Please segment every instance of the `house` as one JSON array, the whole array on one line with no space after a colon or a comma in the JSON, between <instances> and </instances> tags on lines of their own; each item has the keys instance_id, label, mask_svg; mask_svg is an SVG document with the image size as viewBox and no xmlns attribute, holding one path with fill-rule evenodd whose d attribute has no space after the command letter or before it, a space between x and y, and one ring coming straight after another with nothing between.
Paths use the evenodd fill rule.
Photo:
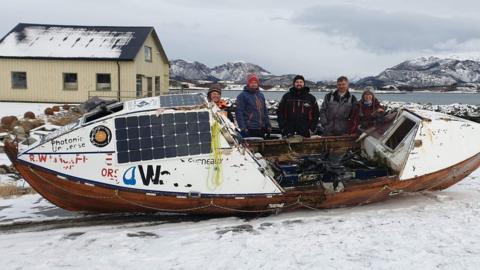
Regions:
<instances>
[{"instance_id":1,"label":"house","mask_svg":"<svg viewBox=\"0 0 480 270\"><path fill-rule=\"evenodd\" d=\"M94 96L106 99L122 100L155 95L168 92L169 80L169 62L154 27L83 26L32 24L20 23L0 40L0 101L48 102L69 103L82 102Z\"/></svg>"}]
</instances>

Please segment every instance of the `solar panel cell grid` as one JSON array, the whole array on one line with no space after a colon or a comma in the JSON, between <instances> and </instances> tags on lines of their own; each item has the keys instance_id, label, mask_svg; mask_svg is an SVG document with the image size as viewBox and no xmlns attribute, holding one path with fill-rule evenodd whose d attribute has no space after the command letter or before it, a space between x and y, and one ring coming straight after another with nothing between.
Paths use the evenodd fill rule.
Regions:
<instances>
[{"instance_id":1,"label":"solar panel cell grid","mask_svg":"<svg viewBox=\"0 0 480 270\"><path fill-rule=\"evenodd\" d=\"M183 112L154 115L132 116L124 118L116 118L115 122L117 146L117 159L118 163L123 163L143 161L192 155L211 153L211 142L210 117L207 111L200 112ZM169 104L192 104L199 101L192 95L184 96L180 95L173 98L169 96L163 100Z\"/></svg>"}]
</instances>

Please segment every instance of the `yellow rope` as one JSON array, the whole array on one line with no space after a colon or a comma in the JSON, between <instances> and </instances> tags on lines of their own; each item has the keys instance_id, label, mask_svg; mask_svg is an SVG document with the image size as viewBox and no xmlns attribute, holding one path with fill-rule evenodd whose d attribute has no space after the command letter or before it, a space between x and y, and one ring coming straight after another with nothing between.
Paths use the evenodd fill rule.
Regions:
<instances>
[{"instance_id":1,"label":"yellow rope","mask_svg":"<svg viewBox=\"0 0 480 270\"><path fill-rule=\"evenodd\" d=\"M221 143L220 139L221 133L221 128L220 124L215 120L212 126L211 149L211 153L210 155L213 160L213 166L210 166L208 174L207 182L207 186L212 190L213 190L222 185L223 181L222 153L221 152Z\"/></svg>"}]
</instances>

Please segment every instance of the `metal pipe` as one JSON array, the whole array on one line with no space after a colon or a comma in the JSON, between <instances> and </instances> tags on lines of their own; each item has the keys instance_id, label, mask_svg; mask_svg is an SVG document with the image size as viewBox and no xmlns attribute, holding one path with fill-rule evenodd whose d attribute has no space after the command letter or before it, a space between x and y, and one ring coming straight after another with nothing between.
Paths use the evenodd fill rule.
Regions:
<instances>
[{"instance_id":1,"label":"metal pipe","mask_svg":"<svg viewBox=\"0 0 480 270\"><path fill-rule=\"evenodd\" d=\"M118 77L118 88L117 97L117 101L120 101L121 97L121 80L120 75L121 70L119 61L116 61L117 65L118 74L117 79Z\"/></svg>"}]
</instances>

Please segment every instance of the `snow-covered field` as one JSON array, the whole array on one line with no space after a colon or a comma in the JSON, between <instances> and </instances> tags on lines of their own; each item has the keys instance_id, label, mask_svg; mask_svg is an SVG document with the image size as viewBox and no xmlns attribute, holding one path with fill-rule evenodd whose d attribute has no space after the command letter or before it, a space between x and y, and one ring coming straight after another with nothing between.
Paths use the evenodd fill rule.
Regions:
<instances>
[{"instance_id":1,"label":"snow-covered field","mask_svg":"<svg viewBox=\"0 0 480 270\"><path fill-rule=\"evenodd\" d=\"M5 102L0 102L0 117L11 115L19 117L23 116L23 114L27 111L31 111L35 113L37 115L41 115L47 107L51 107L55 104L40 103L27 103Z\"/></svg>"},{"instance_id":2,"label":"snow-covered field","mask_svg":"<svg viewBox=\"0 0 480 270\"><path fill-rule=\"evenodd\" d=\"M137 216L111 215L88 216L61 210L36 194L7 199L0 199L0 269L333 269L479 269L480 262L480 168L462 182L444 191L418 194L406 194L386 202L351 208L318 211L306 210L263 217L237 218L205 218L164 215ZM18 114L31 109L32 104L27 104ZM1 115L13 113L2 108ZM4 163L6 157L0 154L0 163Z\"/></svg>"},{"instance_id":3,"label":"snow-covered field","mask_svg":"<svg viewBox=\"0 0 480 270\"><path fill-rule=\"evenodd\" d=\"M75 217L81 218L78 214L68 217L65 212L49 204L38 195L30 195L19 198L0 201L0 257L4 269L477 269L480 262L480 182L480 169L467 179L446 191L403 196L386 202L361 207L320 211L307 210L253 219L232 218L218 218L199 221L194 218L180 222L165 221L161 216L152 216L150 221L133 222L135 218L125 222L90 226L75 226ZM47 226L20 226L16 232L3 224L21 221L46 221L60 218L71 218L59 223L68 228L51 228Z\"/></svg>"}]
</instances>

